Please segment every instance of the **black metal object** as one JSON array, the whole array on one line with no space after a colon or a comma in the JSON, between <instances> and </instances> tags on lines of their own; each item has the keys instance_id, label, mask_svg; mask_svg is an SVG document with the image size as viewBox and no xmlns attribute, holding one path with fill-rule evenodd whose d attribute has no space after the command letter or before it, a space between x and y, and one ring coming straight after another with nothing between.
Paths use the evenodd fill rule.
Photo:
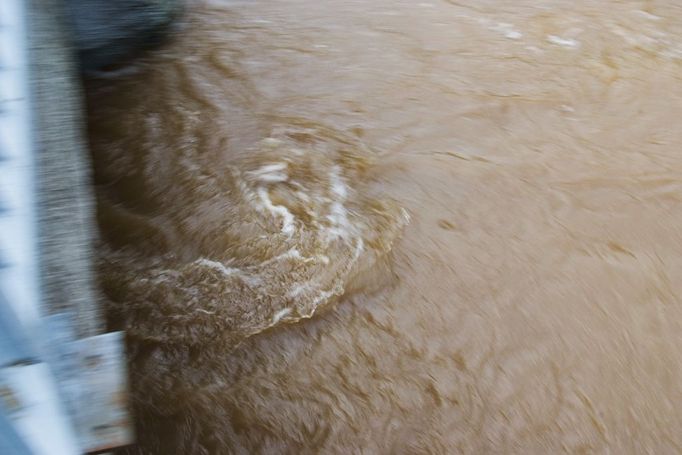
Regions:
<instances>
[{"instance_id":1,"label":"black metal object","mask_svg":"<svg viewBox=\"0 0 682 455\"><path fill-rule=\"evenodd\" d=\"M158 44L179 13L182 5L182 0L64 0L67 8L67 19L70 23L73 33L73 41L78 52L81 68L85 73L105 70L108 67L120 64L135 56L140 51Z\"/></svg>"}]
</instances>

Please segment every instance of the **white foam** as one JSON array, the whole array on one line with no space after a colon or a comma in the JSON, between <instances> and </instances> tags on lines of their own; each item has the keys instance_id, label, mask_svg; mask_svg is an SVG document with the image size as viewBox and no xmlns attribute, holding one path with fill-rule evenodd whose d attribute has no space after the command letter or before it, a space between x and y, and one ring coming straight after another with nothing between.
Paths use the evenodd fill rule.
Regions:
<instances>
[{"instance_id":1,"label":"white foam","mask_svg":"<svg viewBox=\"0 0 682 455\"><path fill-rule=\"evenodd\" d=\"M239 269L227 267L222 263L204 258L201 258L193 262L196 264L211 268L218 271L227 276L235 274L240 272Z\"/></svg>"},{"instance_id":2,"label":"white foam","mask_svg":"<svg viewBox=\"0 0 682 455\"><path fill-rule=\"evenodd\" d=\"M344 239L348 238L353 231L353 226L349 221L344 203L348 195L348 189L340 174L340 167L334 166L329 175L331 193L336 199L331 202L330 211L326 218L330 222L331 226L327 231L327 235L333 239L340 238Z\"/></svg>"},{"instance_id":3,"label":"white foam","mask_svg":"<svg viewBox=\"0 0 682 455\"><path fill-rule=\"evenodd\" d=\"M347 198L348 193L346 184L342 179L340 175L340 170L339 166L334 166L330 174L331 189L332 193L343 200Z\"/></svg>"},{"instance_id":4,"label":"white foam","mask_svg":"<svg viewBox=\"0 0 682 455\"><path fill-rule=\"evenodd\" d=\"M269 137L264 139L260 142L265 146L266 146L270 148L275 148L279 146L283 143L281 140L275 138Z\"/></svg>"},{"instance_id":5,"label":"white foam","mask_svg":"<svg viewBox=\"0 0 682 455\"><path fill-rule=\"evenodd\" d=\"M364 249L364 242L362 238L358 238L357 245L356 243L356 248L353 259L353 263L357 261L360 255Z\"/></svg>"},{"instance_id":6,"label":"white foam","mask_svg":"<svg viewBox=\"0 0 682 455\"><path fill-rule=\"evenodd\" d=\"M297 284L293 287L287 293L287 297L291 298L295 298L313 288L312 287L309 283L305 283L303 284Z\"/></svg>"},{"instance_id":7,"label":"white foam","mask_svg":"<svg viewBox=\"0 0 682 455\"><path fill-rule=\"evenodd\" d=\"M288 166L287 163L276 163L274 164L266 165L255 171L248 172L249 174L261 181L271 183L283 182L288 180L288 174L286 171Z\"/></svg>"},{"instance_id":8,"label":"white foam","mask_svg":"<svg viewBox=\"0 0 682 455\"><path fill-rule=\"evenodd\" d=\"M406 209L402 208L401 209L401 214L406 223L410 223L411 219L411 217L409 213Z\"/></svg>"},{"instance_id":9,"label":"white foam","mask_svg":"<svg viewBox=\"0 0 682 455\"><path fill-rule=\"evenodd\" d=\"M575 48L581 44L576 40L568 38L564 38L554 35L547 35L547 39L550 43L558 45L564 47Z\"/></svg>"},{"instance_id":10,"label":"white foam","mask_svg":"<svg viewBox=\"0 0 682 455\"><path fill-rule=\"evenodd\" d=\"M302 191L296 191L296 196L301 200L305 202L310 202L311 200L311 199L307 194Z\"/></svg>"},{"instance_id":11,"label":"white foam","mask_svg":"<svg viewBox=\"0 0 682 455\"><path fill-rule=\"evenodd\" d=\"M239 277L242 281L250 287L255 288L259 287L263 285L263 280L260 276L256 275L250 275L240 274Z\"/></svg>"},{"instance_id":12,"label":"white foam","mask_svg":"<svg viewBox=\"0 0 682 455\"><path fill-rule=\"evenodd\" d=\"M281 320L284 317L291 313L291 309L290 308L286 308L279 311L273 316L272 323L275 324Z\"/></svg>"},{"instance_id":13,"label":"white foam","mask_svg":"<svg viewBox=\"0 0 682 455\"><path fill-rule=\"evenodd\" d=\"M512 24L506 23L498 23L489 27L490 30L495 31L502 34L507 38L516 40L522 38L523 34L516 29Z\"/></svg>"},{"instance_id":14,"label":"white foam","mask_svg":"<svg viewBox=\"0 0 682 455\"><path fill-rule=\"evenodd\" d=\"M263 285L263 279L257 274L253 275L246 274L242 269L237 268L227 267L222 263L204 258L201 258L193 262L195 264L207 267L220 272L225 276L235 277L239 279L252 289Z\"/></svg>"},{"instance_id":15,"label":"white foam","mask_svg":"<svg viewBox=\"0 0 682 455\"><path fill-rule=\"evenodd\" d=\"M301 255L299 250L297 248L293 248L288 251L277 257L277 259L290 259L309 260L309 258L305 258Z\"/></svg>"},{"instance_id":16,"label":"white foam","mask_svg":"<svg viewBox=\"0 0 682 455\"><path fill-rule=\"evenodd\" d=\"M217 314L213 311L210 311L198 308L193 311L198 312L199 312L210 315L214 315Z\"/></svg>"},{"instance_id":17,"label":"white foam","mask_svg":"<svg viewBox=\"0 0 682 455\"><path fill-rule=\"evenodd\" d=\"M300 260L304 262L310 260L309 258L304 258L296 248L292 248L286 252L279 255L271 258L261 263L260 266L263 266L286 259L295 259Z\"/></svg>"},{"instance_id":18,"label":"white foam","mask_svg":"<svg viewBox=\"0 0 682 455\"><path fill-rule=\"evenodd\" d=\"M282 224L281 233L291 236L295 232L294 216L285 206L273 204L269 196L269 194L266 188L260 187L257 191L260 199L265 208L273 214L282 218Z\"/></svg>"},{"instance_id":19,"label":"white foam","mask_svg":"<svg viewBox=\"0 0 682 455\"><path fill-rule=\"evenodd\" d=\"M301 262L305 263L318 261L324 264L329 264L329 259L327 256L321 255L310 257L303 256L297 248L293 248L288 251L277 256L267 260L261 263L260 266L264 266L272 263L287 259L295 259Z\"/></svg>"},{"instance_id":20,"label":"white foam","mask_svg":"<svg viewBox=\"0 0 682 455\"><path fill-rule=\"evenodd\" d=\"M334 295L334 291L320 291L320 292L313 302L312 304L313 306L313 311L322 301L326 301L327 300Z\"/></svg>"}]
</instances>

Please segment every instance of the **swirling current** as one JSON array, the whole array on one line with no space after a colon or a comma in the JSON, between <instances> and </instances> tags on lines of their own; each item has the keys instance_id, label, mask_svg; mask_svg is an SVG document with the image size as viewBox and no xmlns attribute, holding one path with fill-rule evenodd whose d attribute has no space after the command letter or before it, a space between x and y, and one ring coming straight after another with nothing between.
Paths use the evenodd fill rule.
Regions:
<instances>
[{"instance_id":1,"label":"swirling current","mask_svg":"<svg viewBox=\"0 0 682 455\"><path fill-rule=\"evenodd\" d=\"M682 113L682 8L670 0L410 1L213 0L192 2L170 40L129 67L88 83L87 102L100 234L98 268L110 329L126 329L137 443L128 454L364 453L375 454L680 453L682 449L682 210L682 131L676 123Z\"/></svg>"}]
</instances>

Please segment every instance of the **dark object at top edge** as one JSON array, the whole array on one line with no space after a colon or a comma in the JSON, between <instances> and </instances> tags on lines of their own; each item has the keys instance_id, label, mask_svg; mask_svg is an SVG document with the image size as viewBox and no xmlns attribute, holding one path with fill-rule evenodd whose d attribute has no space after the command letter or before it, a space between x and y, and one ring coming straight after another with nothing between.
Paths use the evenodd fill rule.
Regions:
<instances>
[{"instance_id":1,"label":"dark object at top edge","mask_svg":"<svg viewBox=\"0 0 682 455\"><path fill-rule=\"evenodd\" d=\"M64 0L67 18L71 29L73 42L77 50L81 71L87 75L95 75L127 62L143 51L155 47L161 43L173 24L182 12L184 4L183 0Z\"/></svg>"}]
</instances>

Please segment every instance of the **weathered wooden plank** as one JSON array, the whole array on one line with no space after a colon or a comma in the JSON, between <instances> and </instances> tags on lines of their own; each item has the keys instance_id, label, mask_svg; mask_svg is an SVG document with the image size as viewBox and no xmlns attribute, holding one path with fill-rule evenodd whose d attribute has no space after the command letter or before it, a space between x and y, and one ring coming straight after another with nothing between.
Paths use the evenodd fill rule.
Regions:
<instances>
[{"instance_id":1,"label":"weathered wooden plank","mask_svg":"<svg viewBox=\"0 0 682 455\"><path fill-rule=\"evenodd\" d=\"M81 447L84 452L101 451L133 443L133 427L128 410L126 365L123 349L123 332L113 332L66 343L60 343L60 360L55 366L55 372Z\"/></svg>"}]
</instances>

